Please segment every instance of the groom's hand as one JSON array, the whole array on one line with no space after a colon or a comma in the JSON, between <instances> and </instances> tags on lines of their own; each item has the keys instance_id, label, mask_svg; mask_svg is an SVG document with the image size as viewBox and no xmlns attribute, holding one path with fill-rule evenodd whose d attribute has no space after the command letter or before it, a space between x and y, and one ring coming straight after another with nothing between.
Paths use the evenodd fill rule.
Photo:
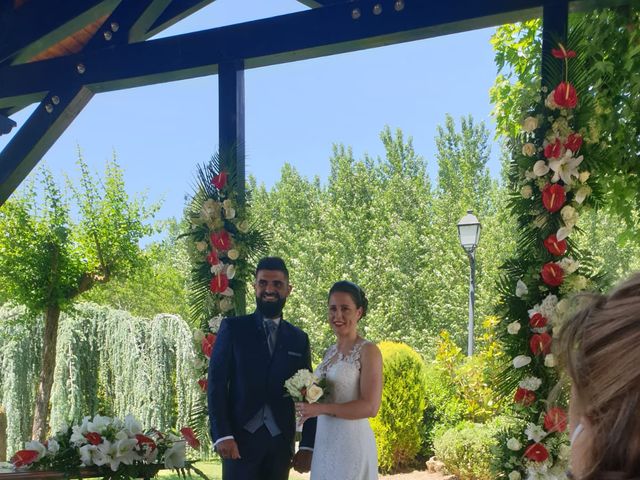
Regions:
<instances>
[{"instance_id":1,"label":"groom's hand","mask_svg":"<svg viewBox=\"0 0 640 480\"><path fill-rule=\"evenodd\" d=\"M227 439L218 443L215 448L219 455L224 459L232 459L232 460L241 458L239 452L238 445L234 439Z\"/></svg>"},{"instance_id":2,"label":"groom's hand","mask_svg":"<svg viewBox=\"0 0 640 480\"><path fill-rule=\"evenodd\" d=\"M313 452L310 450L303 449L298 451L293 457L292 462L293 467L297 472L302 473L309 472L311 467L312 456Z\"/></svg>"}]
</instances>

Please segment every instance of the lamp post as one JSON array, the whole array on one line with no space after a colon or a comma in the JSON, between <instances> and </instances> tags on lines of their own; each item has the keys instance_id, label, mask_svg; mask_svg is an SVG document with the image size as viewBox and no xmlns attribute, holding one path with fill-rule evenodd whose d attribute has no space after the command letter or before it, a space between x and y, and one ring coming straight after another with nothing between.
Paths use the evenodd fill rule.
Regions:
<instances>
[{"instance_id":1,"label":"lamp post","mask_svg":"<svg viewBox=\"0 0 640 480\"><path fill-rule=\"evenodd\" d=\"M470 264L469 304L468 344L468 356L473 356L474 340L474 312L475 290L475 250L478 244L480 235L481 225L477 218L473 215L472 210L468 210L466 215L459 221L457 225L460 242L462 247L467 254Z\"/></svg>"}]
</instances>

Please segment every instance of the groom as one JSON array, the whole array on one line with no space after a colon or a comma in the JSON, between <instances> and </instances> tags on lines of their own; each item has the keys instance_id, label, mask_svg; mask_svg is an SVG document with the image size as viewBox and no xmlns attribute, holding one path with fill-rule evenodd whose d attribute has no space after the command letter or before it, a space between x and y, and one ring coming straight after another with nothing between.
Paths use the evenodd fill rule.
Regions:
<instances>
[{"instance_id":1,"label":"groom","mask_svg":"<svg viewBox=\"0 0 640 480\"><path fill-rule=\"evenodd\" d=\"M295 418L292 398L285 397L284 382L300 369L311 369L309 338L303 331L282 319L282 310L292 289L284 260L277 257L267 257L260 260L256 269L254 285L257 309L254 314L224 319L220 327L209 366L208 381L208 403L211 433L215 449L223 459L223 480L287 480L294 450ZM300 449L292 460L297 470L309 470L315 433L315 419L304 424Z\"/></svg>"}]
</instances>

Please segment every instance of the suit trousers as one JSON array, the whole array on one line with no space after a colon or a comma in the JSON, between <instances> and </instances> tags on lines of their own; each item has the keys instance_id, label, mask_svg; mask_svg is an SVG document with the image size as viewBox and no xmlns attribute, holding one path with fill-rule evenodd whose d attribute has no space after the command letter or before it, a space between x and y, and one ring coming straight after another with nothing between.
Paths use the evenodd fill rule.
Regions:
<instances>
[{"instance_id":1,"label":"suit trousers","mask_svg":"<svg viewBox=\"0 0 640 480\"><path fill-rule=\"evenodd\" d=\"M235 434L235 439L237 443L241 459L237 460L223 459L223 480L288 480L292 455L291 446L281 433L273 438L264 425L253 433L247 431L243 429Z\"/></svg>"}]
</instances>

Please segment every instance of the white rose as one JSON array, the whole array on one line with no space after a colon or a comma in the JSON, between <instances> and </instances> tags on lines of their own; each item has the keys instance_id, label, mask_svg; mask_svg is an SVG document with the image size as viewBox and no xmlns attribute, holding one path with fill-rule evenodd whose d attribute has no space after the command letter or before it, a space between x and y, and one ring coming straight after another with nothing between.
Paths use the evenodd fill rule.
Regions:
<instances>
[{"instance_id":1,"label":"white rose","mask_svg":"<svg viewBox=\"0 0 640 480\"><path fill-rule=\"evenodd\" d=\"M540 442L546 436L546 432L539 426L532 423L529 423L526 429L525 428L525 433L528 439L536 442Z\"/></svg>"},{"instance_id":2,"label":"white rose","mask_svg":"<svg viewBox=\"0 0 640 480\"><path fill-rule=\"evenodd\" d=\"M560 260L559 264L565 272L566 274L570 274L575 272L578 268L579 266L579 262L570 257L565 257Z\"/></svg>"},{"instance_id":3,"label":"white rose","mask_svg":"<svg viewBox=\"0 0 640 480\"><path fill-rule=\"evenodd\" d=\"M533 169L533 173L539 177L541 177L545 175L549 172L550 168L546 161L544 160L539 160L534 164Z\"/></svg>"},{"instance_id":4,"label":"white rose","mask_svg":"<svg viewBox=\"0 0 640 480\"><path fill-rule=\"evenodd\" d=\"M235 218L236 214L236 210L232 208L228 209L225 209L225 218L227 219L231 219Z\"/></svg>"},{"instance_id":5,"label":"white rose","mask_svg":"<svg viewBox=\"0 0 640 480\"><path fill-rule=\"evenodd\" d=\"M550 109L553 110L558 108L558 106L555 102L554 95L554 91L553 91L548 94L548 95L545 100L545 106Z\"/></svg>"},{"instance_id":6,"label":"white rose","mask_svg":"<svg viewBox=\"0 0 640 480\"><path fill-rule=\"evenodd\" d=\"M525 143L522 147L522 151L523 155L531 157L531 156L535 155L536 151L536 148L534 144L530 143Z\"/></svg>"},{"instance_id":7,"label":"white rose","mask_svg":"<svg viewBox=\"0 0 640 480\"><path fill-rule=\"evenodd\" d=\"M305 397L308 402L310 403L314 403L318 401L322 395L323 393L323 389L317 385L313 384L306 391Z\"/></svg>"},{"instance_id":8,"label":"white rose","mask_svg":"<svg viewBox=\"0 0 640 480\"><path fill-rule=\"evenodd\" d=\"M518 298L519 296L519 298L528 293L528 289L525 283L520 279L517 282L516 287L516 291L515 293Z\"/></svg>"},{"instance_id":9,"label":"white rose","mask_svg":"<svg viewBox=\"0 0 640 480\"><path fill-rule=\"evenodd\" d=\"M207 248L207 243L204 241L197 241L199 242L195 242L196 249L201 252L205 251Z\"/></svg>"},{"instance_id":10,"label":"white rose","mask_svg":"<svg viewBox=\"0 0 640 480\"><path fill-rule=\"evenodd\" d=\"M230 310L233 308L233 304L232 300L228 297L224 297L224 298L220 300L219 305L221 311L225 312Z\"/></svg>"},{"instance_id":11,"label":"white rose","mask_svg":"<svg viewBox=\"0 0 640 480\"><path fill-rule=\"evenodd\" d=\"M561 315L567 312L569 308L570 303L567 299L563 299L558 302L556 307L556 311Z\"/></svg>"},{"instance_id":12,"label":"white rose","mask_svg":"<svg viewBox=\"0 0 640 480\"><path fill-rule=\"evenodd\" d=\"M246 221L242 221L238 226L238 230L243 233L247 233L249 229L249 223L245 220Z\"/></svg>"},{"instance_id":13,"label":"white rose","mask_svg":"<svg viewBox=\"0 0 640 480\"><path fill-rule=\"evenodd\" d=\"M519 387L531 391L537 391L542 384L542 380L539 378L531 376L528 376L522 379L519 383Z\"/></svg>"},{"instance_id":14,"label":"white rose","mask_svg":"<svg viewBox=\"0 0 640 480\"><path fill-rule=\"evenodd\" d=\"M522 197L526 199L528 199L532 197L533 191L531 186L530 185L526 185L522 187L520 191Z\"/></svg>"},{"instance_id":15,"label":"white rose","mask_svg":"<svg viewBox=\"0 0 640 480\"><path fill-rule=\"evenodd\" d=\"M507 326L507 330L509 334L514 335L518 333L521 327L521 325L519 322L515 321L514 321Z\"/></svg>"},{"instance_id":16,"label":"white rose","mask_svg":"<svg viewBox=\"0 0 640 480\"><path fill-rule=\"evenodd\" d=\"M544 361L544 365L547 367L552 368L556 366L556 362L555 358L553 354L547 354L545 357Z\"/></svg>"},{"instance_id":17,"label":"white rose","mask_svg":"<svg viewBox=\"0 0 640 480\"><path fill-rule=\"evenodd\" d=\"M579 174L579 178L578 176L580 182L583 183L587 182L590 176L590 172L588 171L584 171Z\"/></svg>"},{"instance_id":18,"label":"white rose","mask_svg":"<svg viewBox=\"0 0 640 480\"><path fill-rule=\"evenodd\" d=\"M227 252L228 257L232 260L236 260L239 256L239 254L238 250L234 249L232 249Z\"/></svg>"},{"instance_id":19,"label":"white rose","mask_svg":"<svg viewBox=\"0 0 640 480\"><path fill-rule=\"evenodd\" d=\"M521 449L521 445L519 441L515 438L511 437L507 442L507 448L513 451L517 451Z\"/></svg>"},{"instance_id":20,"label":"white rose","mask_svg":"<svg viewBox=\"0 0 640 480\"><path fill-rule=\"evenodd\" d=\"M568 227L574 227L578 220L578 213L576 209L569 205L565 205L562 209L560 213L564 223Z\"/></svg>"},{"instance_id":21,"label":"white rose","mask_svg":"<svg viewBox=\"0 0 640 480\"><path fill-rule=\"evenodd\" d=\"M523 123L523 130L528 133L532 133L538 126L538 122L537 118L530 116L526 118L525 119Z\"/></svg>"},{"instance_id":22,"label":"white rose","mask_svg":"<svg viewBox=\"0 0 640 480\"><path fill-rule=\"evenodd\" d=\"M227 199L223 201L222 204L225 210L228 210L233 208L233 204L231 200L229 199Z\"/></svg>"},{"instance_id":23,"label":"white rose","mask_svg":"<svg viewBox=\"0 0 640 480\"><path fill-rule=\"evenodd\" d=\"M524 355L519 355L514 358L513 361L514 368L521 368L527 365L531 362L531 357Z\"/></svg>"},{"instance_id":24,"label":"white rose","mask_svg":"<svg viewBox=\"0 0 640 480\"><path fill-rule=\"evenodd\" d=\"M513 470L515 471L510 472L508 477L509 479L510 480L521 480L521 474L517 471Z\"/></svg>"}]
</instances>

